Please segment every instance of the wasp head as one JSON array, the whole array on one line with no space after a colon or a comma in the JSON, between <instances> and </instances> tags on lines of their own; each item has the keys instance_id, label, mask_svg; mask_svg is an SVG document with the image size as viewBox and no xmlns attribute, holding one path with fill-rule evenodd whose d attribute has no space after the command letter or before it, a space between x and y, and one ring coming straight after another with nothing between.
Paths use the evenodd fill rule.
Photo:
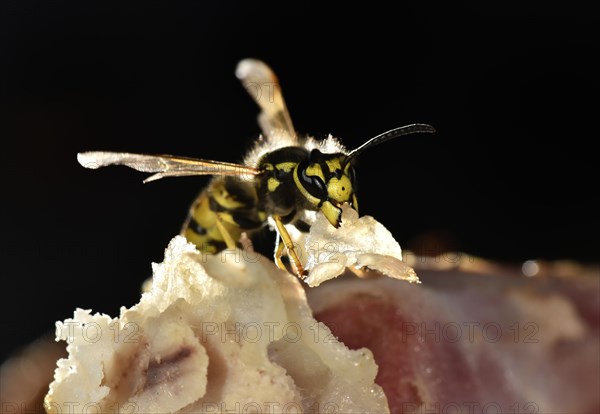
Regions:
<instances>
[{"instance_id":1,"label":"wasp head","mask_svg":"<svg viewBox=\"0 0 600 414\"><path fill-rule=\"evenodd\" d=\"M356 188L352 164L345 162L346 155L340 153L332 154L325 154L313 148L308 159L298 164L294 172L294 180L301 193L312 207L321 211L332 225L338 228L341 222L342 204L348 203L357 210L357 205L355 192Z\"/></svg>"}]
</instances>

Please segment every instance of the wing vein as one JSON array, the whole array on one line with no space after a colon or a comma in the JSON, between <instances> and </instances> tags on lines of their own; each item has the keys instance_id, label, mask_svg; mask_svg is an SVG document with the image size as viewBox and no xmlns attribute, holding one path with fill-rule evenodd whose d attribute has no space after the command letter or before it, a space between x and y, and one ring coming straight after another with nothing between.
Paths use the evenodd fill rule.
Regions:
<instances>
[{"instance_id":1,"label":"wing vein","mask_svg":"<svg viewBox=\"0 0 600 414\"><path fill-rule=\"evenodd\" d=\"M89 152L79 153L77 157L78 161L83 167L93 169L111 165L123 165L141 172L154 173L143 182L148 182L167 177L174 177L204 175L237 175L243 179L249 179L253 176L259 174L260 170L254 167L240 164L167 155L152 155L118 152L93 151Z\"/></svg>"}]
</instances>

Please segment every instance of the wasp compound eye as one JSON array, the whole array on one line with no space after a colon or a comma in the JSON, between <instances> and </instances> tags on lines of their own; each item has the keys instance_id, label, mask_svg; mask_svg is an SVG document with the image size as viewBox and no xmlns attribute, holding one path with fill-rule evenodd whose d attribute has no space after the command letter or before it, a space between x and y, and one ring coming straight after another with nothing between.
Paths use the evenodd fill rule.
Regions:
<instances>
[{"instance_id":1,"label":"wasp compound eye","mask_svg":"<svg viewBox=\"0 0 600 414\"><path fill-rule=\"evenodd\" d=\"M302 186L313 196L320 199L325 199L327 196L327 190L326 186L324 182L320 177L313 175L307 175L306 168L301 168L300 174L300 178Z\"/></svg>"}]
</instances>

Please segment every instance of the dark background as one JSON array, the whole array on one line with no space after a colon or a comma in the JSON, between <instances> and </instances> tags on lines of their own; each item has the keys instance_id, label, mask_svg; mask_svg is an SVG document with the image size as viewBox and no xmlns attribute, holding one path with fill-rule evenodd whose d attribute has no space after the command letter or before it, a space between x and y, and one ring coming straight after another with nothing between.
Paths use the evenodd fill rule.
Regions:
<instances>
[{"instance_id":1,"label":"dark background","mask_svg":"<svg viewBox=\"0 0 600 414\"><path fill-rule=\"evenodd\" d=\"M75 306L116 315L120 305L131 306L138 300L140 283L151 274L150 261L161 262L164 247L177 232L193 198L208 181L201 177L170 179L142 186L142 174L121 168L87 171L76 163L76 152L100 149L183 155L238 162L259 131L255 121L258 110L234 77L234 68L240 58L257 57L266 61L278 72L296 129L322 137L331 132L352 149L381 131L413 122L428 122L437 128L438 134L407 137L365 153L358 166L361 211L384 223L403 246L430 255L450 248L505 262L518 263L531 258L598 261L598 154L590 145L598 140L599 54L598 15L585 8L535 7L451 3L437 8L426 2L400 3L398 12L369 3L358 6L340 4L324 6L301 3L169 2L53 2L41 1L3 1L0 6L0 129L2 161L2 355L53 329L54 321L72 316Z\"/></svg>"}]
</instances>

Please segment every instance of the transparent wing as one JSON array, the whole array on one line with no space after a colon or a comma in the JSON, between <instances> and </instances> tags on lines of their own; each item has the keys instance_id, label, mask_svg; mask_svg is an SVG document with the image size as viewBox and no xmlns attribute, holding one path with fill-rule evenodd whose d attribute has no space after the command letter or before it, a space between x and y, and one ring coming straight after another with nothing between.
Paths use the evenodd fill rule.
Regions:
<instances>
[{"instance_id":1,"label":"transparent wing","mask_svg":"<svg viewBox=\"0 0 600 414\"><path fill-rule=\"evenodd\" d=\"M164 155L150 155L116 152L84 152L77 155L78 162L84 167L94 169L110 165L124 165L141 172L155 173L143 181L148 182L167 177L196 176L194 175L237 175L244 179L248 179L260 173L259 169L248 166L230 163Z\"/></svg>"},{"instance_id":2,"label":"transparent wing","mask_svg":"<svg viewBox=\"0 0 600 414\"><path fill-rule=\"evenodd\" d=\"M252 59L245 59L239 62L236 71L236 75L241 81L245 88L262 110L258 120L260 126L265 136L270 138L277 134L287 134L291 140L296 140L296 134L282 94L279 82L275 74L270 67L260 60Z\"/></svg>"}]
</instances>

